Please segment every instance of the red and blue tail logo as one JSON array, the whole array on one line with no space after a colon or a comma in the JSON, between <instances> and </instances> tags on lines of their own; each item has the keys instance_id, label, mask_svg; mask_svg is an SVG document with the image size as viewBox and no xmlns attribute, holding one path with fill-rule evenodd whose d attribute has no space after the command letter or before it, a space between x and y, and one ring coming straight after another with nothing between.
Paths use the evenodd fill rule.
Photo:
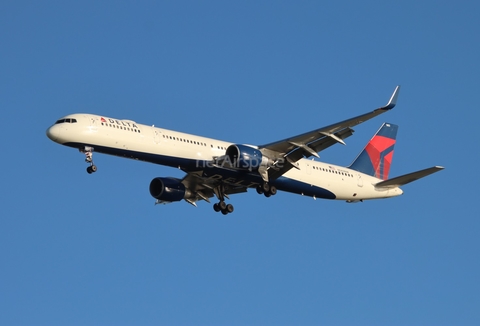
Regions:
<instances>
[{"instance_id":1,"label":"red and blue tail logo","mask_svg":"<svg viewBox=\"0 0 480 326\"><path fill-rule=\"evenodd\" d=\"M349 168L378 178L384 180L388 179L390 168L392 161L398 126L393 124L384 123L367 145L350 166Z\"/></svg>"}]
</instances>

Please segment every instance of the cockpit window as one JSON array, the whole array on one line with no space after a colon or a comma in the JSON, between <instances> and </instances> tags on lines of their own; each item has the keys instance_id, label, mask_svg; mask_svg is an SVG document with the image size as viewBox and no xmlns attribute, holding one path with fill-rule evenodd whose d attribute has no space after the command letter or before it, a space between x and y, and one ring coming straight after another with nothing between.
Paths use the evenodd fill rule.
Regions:
<instances>
[{"instance_id":1,"label":"cockpit window","mask_svg":"<svg viewBox=\"0 0 480 326\"><path fill-rule=\"evenodd\" d=\"M77 123L77 120L72 118L67 118L65 119L61 119L56 121L55 124L66 123Z\"/></svg>"}]
</instances>

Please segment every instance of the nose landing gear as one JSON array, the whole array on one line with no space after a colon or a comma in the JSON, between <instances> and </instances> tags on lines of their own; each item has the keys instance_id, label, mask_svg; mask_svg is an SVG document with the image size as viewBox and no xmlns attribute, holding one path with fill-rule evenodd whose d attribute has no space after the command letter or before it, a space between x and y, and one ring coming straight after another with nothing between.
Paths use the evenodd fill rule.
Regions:
<instances>
[{"instance_id":1,"label":"nose landing gear","mask_svg":"<svg viewBox=\"0 0 480 326\"><path fill-rule=\"evenodd\" d=\"M86 146L82 149L79 151L85 154L85 162L86 162L91 165L89 165L86 170L88 174L91 174L97 171L97 167L93 162L93 147L87 146Z\"/></svg>"}]
</instances>

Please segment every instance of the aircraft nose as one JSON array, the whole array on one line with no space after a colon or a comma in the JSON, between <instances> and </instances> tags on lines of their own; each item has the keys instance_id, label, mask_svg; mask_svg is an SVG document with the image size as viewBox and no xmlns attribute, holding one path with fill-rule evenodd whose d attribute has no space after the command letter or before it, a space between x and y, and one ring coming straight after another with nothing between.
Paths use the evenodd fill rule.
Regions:
<instances>
[{"instance_id":1,"label":"aircraft nose","mask_svg":"<svg viewBox=\"0 0 480 326\"><path fill-rule=\"evenodd\" d=\"M52 140L52 141L57 142L58 136L58 131L55 125L49 127L46 132L47 137Z\"/></svg>"}]
</instances>

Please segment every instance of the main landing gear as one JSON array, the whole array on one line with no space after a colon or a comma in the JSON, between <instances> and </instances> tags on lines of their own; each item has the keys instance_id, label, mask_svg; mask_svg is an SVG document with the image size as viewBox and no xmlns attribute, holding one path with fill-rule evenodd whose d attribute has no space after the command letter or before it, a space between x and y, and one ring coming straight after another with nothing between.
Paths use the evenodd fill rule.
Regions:
<instances>
[{"instance_id":1,"label":"main landing gear","mask_svg":"<svg viewBox=\"0 0 480 326\"><path fill-rule=\"evenodd\" d=\"M257 193L260 194L264 194L266 198L274 195L278 192L277 191L276 187L265 182L261 185L258 185L256 188Z\"/></svg>"},{"instance_id":2,"label":"main landing gear","mask_svg":"<svg viewBox=\"0 0 480 326\"><path fill-rule=\"evenodd\" d=\"M226 215L233 212L234 210L234 208L232 204L226 204L225 201L222 200L218 202L220 203L215 203L213 206L213 210L214 208L215 212L222 212L223 215Z\"/></svg>"},{"instance_id":3,"label":"main landing gear","mask_svg":"<svg viewBox=\"0 0 480 326\"><path fill-rule=\"evenodd\" d=\"M86 146L82 149L79 151L85 154L85 162L86 162L91 165L89 165L86 170L88 174L91 174L97 171L97 167L93 162L93 147L87 146Z\"/></svg>"},{"instance_id":4,"label":"main landing gear","mask_svg":"<svg viewBox=\"0 0 480 326\"><path fill-rule=\"evenodd\" d=\"M220 212L224 215L234 212L234 208L232 204L225 204L225 197L228 198L225 194L223 185L219 185L213 189L215 194L219 200L219 202L214 204L213 208L215 212ZM265 183L257 186L256 189L259 194L263 194L267 197L273 196L277 193L277 189L275 186L265 182Z\"/></svg>"},{"instance_id":5,"label":"main landing gear","mask_svg":"<svg viewBox=\"0 0 480 326\"><path fill-rule=\"evenodd\" d=\"M226 215L233 212L234 208L232 204L226 204L225 202L225 198L229 198L228 197L225 193L223 184L221 184L216 187L213 190L215 194L219 200L219 202L214 204L213 208L215 212L220 212L224 215Z\"/></svg>"}]
</instances>

